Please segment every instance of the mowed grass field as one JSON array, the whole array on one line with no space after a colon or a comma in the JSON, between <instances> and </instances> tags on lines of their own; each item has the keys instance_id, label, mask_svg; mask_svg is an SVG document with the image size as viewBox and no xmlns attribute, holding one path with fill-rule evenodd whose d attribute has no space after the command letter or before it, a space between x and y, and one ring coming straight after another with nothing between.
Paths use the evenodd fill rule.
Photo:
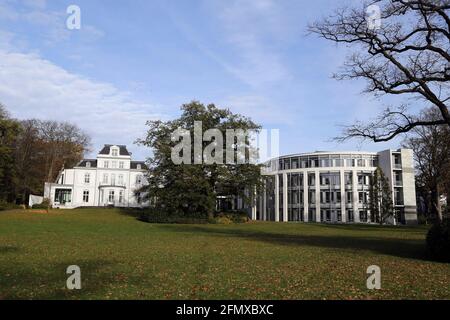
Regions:
<instances>
[{"instance_id":1,"label":"mowed grass field","mask_svg":"<svg viewBox=\"0 0 450 320\"><path fill-rule=\"evenodd\" d=\"M115 209L85 209L69 211L53 210L49 214L30 211L12 211L0 212L0 299L423 299L450 299L450 264L427 261L425 253L426 227L386 227L355 225L331 225L257 222L237 225L157 225L144 223ZM366 286L366 268L371 265L380 265L382 273L382 290L368 290ZM66 290L66 267L77 264L81 268L82 290Z\"/></svg>"}]
</instances>

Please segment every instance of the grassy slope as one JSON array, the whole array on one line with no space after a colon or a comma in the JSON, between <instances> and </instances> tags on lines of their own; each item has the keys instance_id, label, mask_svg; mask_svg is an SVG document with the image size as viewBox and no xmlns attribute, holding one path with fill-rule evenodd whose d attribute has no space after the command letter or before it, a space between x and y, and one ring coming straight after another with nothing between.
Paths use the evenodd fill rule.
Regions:
<instances>
[{"instance_id":1,"label":"grassy slope","mask_svg":"<svg viewBox=\"0 0 450 320\"><path fill-rule=\"evenodd\" d=\"M57 298L100 299L205 299L239 298L266 299L312 299L443 298L449 299L450 264L428 262L424 256L425 228L402 228L363 226L337 226L306 224L253 223L242 225L153 225L140 222L115 210L86 210L57 211L47 214L13 211L0 213L0 298L52 299ZM382 268L382 289L378 291L366 290L366 268L373 263ZM82 274L82 290L70 291L65 288L67 265L80 265Z\"/></svg>"}]
</instances>

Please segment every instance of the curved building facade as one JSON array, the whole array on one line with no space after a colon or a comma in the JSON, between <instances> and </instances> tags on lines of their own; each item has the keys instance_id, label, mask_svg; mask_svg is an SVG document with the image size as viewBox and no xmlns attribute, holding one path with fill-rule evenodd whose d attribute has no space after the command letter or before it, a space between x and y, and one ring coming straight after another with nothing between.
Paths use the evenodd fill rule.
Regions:
<instances>
[{"instance_id":1,"label":"curved building facade","mask_svg":"<svg viewBox=\"0 0 450 320\"><path fill-rule=\"evenodd\" d=\"M376 153L368 152L320 152L283 156L272 160L267 163L262 173L265 179L265 191L258 196L256 210L252 211L254 220L281 221L347 223L375 223L368 208L370 179L377 167L381 168L388 181L392 196L395 213L395 217L391 223L408 224L417 224L414 169L412 151L407 149L387 150Z\"/></svg>"}]
</instances>

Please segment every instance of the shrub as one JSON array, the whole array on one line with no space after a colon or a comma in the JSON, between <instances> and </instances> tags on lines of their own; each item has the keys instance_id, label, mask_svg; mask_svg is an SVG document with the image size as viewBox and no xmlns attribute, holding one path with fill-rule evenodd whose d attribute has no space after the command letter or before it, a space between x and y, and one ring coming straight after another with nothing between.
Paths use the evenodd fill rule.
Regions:
<instances>
[{"instance_id":1,"label":"shrub","mask_svg":"<svg viewBox=\"0 0 450 320\"><path fill-rule=\"evenodd\" d=\"M184 216L179 214L167 214L164 210L160 210L149 208L144 210L139 214L138 219L145 222L151 223L184 224L204 224L209 222L207 218L197 217Z\"/></svg>"},{"instance_id":2,"label":"shrub","mask_svg":"<svg viewBox=\"0 0 450 320\"><path fill-rule=\"evenodd\" d=\"M420 215L422 214L418 215L417 220L419 225L423 225L427 224L427 217L424 215Z\"/></svg>"},{"instance_id":3,"label":"shrub","mask_svg":"<svg viewBox=\"0 0 450 320\"><path fill-rule=\"evenodd\" d=\"M243 223L248 222L248 217L246 212L240 211L234 211L223 213L219 213L214 216L214 218L210 219L201 215L195 216L188 216L178 213L167 213L164 209L146 208L138 215L138 219L145 222L154 223L159 223L192 224L203 224L207 223L218 224L222 224Z\"/></svg>"},{"instance_id":4,"label":"shrub","mask_svg":"<svg viewBox=\"0 0 450 320\"><path fill-rule=\"evenodd\" d=\"M34 204L32 207L32 209L47 209L49 206L49 199L44 199L42 203L40 204Z\"/></svg>"},{"instance_id":5,"label":"shrub","mask_svg":"<svg viewBox=\"0 0 450 320\"><path fill-rule=\"evenodd\" d=\"M229 211L231 212L217 213L215 219L215 223L225 224L236 223L245 223L249 221L248 216L246 212L242 211Z\"/></svg>"},{"instance_id":6,"label":"shrub","mask_svg":"<svg viewBox=\"0 0 450 320\"><path fill-rule=\"evenodd\" d=\"M432 258L439 261L443 261L450 262L450 220L446 218L446 220L438 224L438 223L434 224L430 229L427 235L426 239L428 252Z\"/></svg>"},{"instance_id":7,"label":"shrub","mask_svg":"<svg viewBox=\"0 0 450 320\"><path fill-rule=\"evenodd\" d=\"M0 211L9 210L19 209L23 209L24 208L20 205L15 204L13 203L9 203L4 201L0 201Z\"/></svg>"}]
</instances>

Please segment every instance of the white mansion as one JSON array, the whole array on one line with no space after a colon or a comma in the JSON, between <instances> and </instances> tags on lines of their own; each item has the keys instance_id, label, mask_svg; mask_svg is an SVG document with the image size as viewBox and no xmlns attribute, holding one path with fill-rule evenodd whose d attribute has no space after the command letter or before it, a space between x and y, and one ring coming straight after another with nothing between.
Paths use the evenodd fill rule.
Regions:
<instances>
[{"instance_id":1,"label":"white mansion","mask_svg":"<svg viewBox=\"0 0 450 320\"><path fill-rule=\"evenodd\" d=\"M140 193L134 193L147 182L144 175L146 167L144 161L132 161L131 156L125 145L105 145L98 154L96 159L85 159L78 163L74 168L61 170L57 178L56 183L46 183L45 187L44 198L50 199L52 207L59 208L68 208L102 206L135 207L141 207L145 205L142 201Z\"/></svg>"}]
</instances>

